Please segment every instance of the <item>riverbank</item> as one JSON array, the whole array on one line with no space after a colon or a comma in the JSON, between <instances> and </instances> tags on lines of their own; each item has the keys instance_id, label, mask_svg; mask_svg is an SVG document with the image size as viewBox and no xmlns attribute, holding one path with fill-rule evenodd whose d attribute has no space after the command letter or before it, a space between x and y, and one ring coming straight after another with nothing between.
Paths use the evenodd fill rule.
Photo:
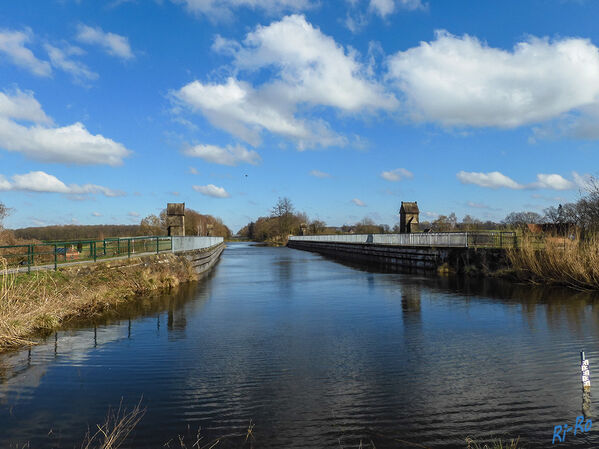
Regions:
<instances>
[{"instance_id":1,"label":"riverbank","mask_svg":"<svg viewBox=\"0 0 599 449\"><path fill-rule=\"evenodd\" d=\"M538 249L532 242L524 240L520 248L511 250L507 253L511 268L510 275L521 281L534 284L555 285L561 285L580 290L599 290L599 240L596 236L582 242L579 238L574 241L564 240L558 243L547 242L543 249Z\"/></svg>"},{"instance_id":2,"label":"riverbank","mask_svg":"<svg viewBox=\"0 0 599 449\"><path fill-rule=\"evenodd\" d=\"M131 299L143 295L157 294L173 288L182 283L198 279L200 275L191 258L169 253L122 260L62 268L57 271L36 272L31 274L7 274L4 266L4 275L0 270L0 352L36 343L37 338L55 330L74 319L87 319L114 309Z\"/></svg>"}]
</instances>

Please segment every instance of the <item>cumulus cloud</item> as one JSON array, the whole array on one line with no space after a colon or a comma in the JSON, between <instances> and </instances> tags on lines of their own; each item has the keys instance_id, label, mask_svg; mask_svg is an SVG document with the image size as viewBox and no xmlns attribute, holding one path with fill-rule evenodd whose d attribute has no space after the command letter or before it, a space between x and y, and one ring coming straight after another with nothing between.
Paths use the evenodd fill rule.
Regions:
<instances>
[{"instance_id":1,"label":"cumulus cloud","mask_svg":"<svg viewBox=\"0 0 599 449\"><path fill-rule=\"evenodd\" d=\"M521 189L525 187L510 178L497 171L488 173L470 172L461 171L456 175L462 184L474 184L483 187L496 189L502 187L513 189Z\"/></svg>"},{"instance_id":2,"label":"cumulus cloud","mask_svg":"<svg viewBox=\"0 0 599 449\"><path fill-rule=\"evenodd\" d=\"M100 213L95 211L94 213L93 211L91 215L95 217L100 217L103 215Z\"/></svg>"},{"instance_id":3,"label":"cumulus cloud","mask_svg":"<svg viewBox=\"0 0 599 449\"><path fill-rule=\"evenodd\" d=\"M130 217L136 218L141 216L140 215L138 212L134 211L130 211L128 214L129 218Z\"/></svg>"},{"instance_id":4,"label":"cumulus cloud","mask_svg":"<svg viewBox=\"0 0 599 449\"><path fill-rule=\"evenodd\" d=\"M256 151L247 149L241 145L222 147L214 145L196 145L185 150L183 154L193 157L198 157L208 162L224 165L235 166L241 163L247 163L255 166L261 162L261 157Z\"/></svg>"},{"instance_id":5,"label":"cumulus cloud","mask_svg":"<svg viewBox=\"0 0 599 449\"><path fill-rule=\"evenodd\" d=\"M254 86L235 77L229 77L224 83L203 83L196 80L173 92L173 96L182 105L205 116L212 124L255 146L260 143L260 134L263 130L296 141L299 149L321 146L344 145L348 142L345 137L337 135L324 120L297 116L298 109L309 112L311 108L325 106L344 113L394 109L398 103L394 96L386 92L381 85L369 77L367 68L358 61L355 52L346 50L305 20L304 16L292 15L266 26L259 26L247 35L244 41L240 42L217 38L213 46L214 50L227 54L233 58L233 64L239 72L255 72L266 70L272 74L262 85Z\"/></svg>"},{"instance_id":6,"label":"cumulus cloud","mask_svg":"<svg viewBox=\"0 0 599 449\"><path fill-rule=\"evenodd\" d=\"M19 121L25 121L43 124L51 124L52 120L46 115L38 101L34 97L32 93L15 90L12 94L0 92L0 117L8 118Z\"/></svg>"},{"instance_id":7,"label":"cumulus cloud","mask_svg":"<svg viewBox=\"0 0 599 449\"><path fill-rule=\"evenodd\" d=\"M558 174L537 174L537 182L533 183L530 187L537 188L541 188L557 190L567 190L571 189L575 187L574 183L564 178Z\"/></svg>"},{"instance_id":8,"label":"cumulus cloud","mask_svg":"<svg viewBox=\"0 0 599 449\"><path fill-rule=\"evenodd\" d=\"M380 176L384 179L393 182L397 182L403 179L413 179L413 173L403 168L399 168L389 171L383 171Z\"/></svg>"},{"instance_id":9,"label":"cumulus cloud","mask_svg":"<svg viewBox=\"0 0 599 449\"><path fill-rule=\"evenodd\" d=\"M219 187L212 184L209 184L204 186L194 185L193 189L203 195L218 198L227 198L231 196L223 187Z\"/></svg>"},{"instance_id":10,"label":"cumulus cloud","mask_svg":"<svg viewBox=\"0 0 599 449\"><path fill-rule=\"evenodd\" d=\"M199 15L203 15L213 20L217 20L228 19L232 17L233 10L242 7L253 9L260 9L270 14L278 14L287 11L293 12L305 10L311 8L314 3L310 0L172 0L174 3L183 4L188 11Z\"/></svg>"},{"instance_id":11,"label":"cumulus cloud","mask_svg":"<svg viewBox=\"0 0 599 449\"><path fill-rule=\"evenodd\" d=\"M123 158L129 155L130 151L121 144L99 134L95 135L91 134L82 123L78 122L64 127L56 127L46 115L32 93L17 90L12 93L6 93L0 92L0 148L10 151L19 152L30 158L45 162L53 162L83 164L96 164L121 165ZM23 122L30 122L26 126Z\"/></svg>"},{"instance_id":12,"label":"cumulus cloud","mask_svg":"<svg viewBox=\"0 0 599 449\"><path fill-rule=\"evenodd\" d=\"M312 176L323 179L326 178L331 178L331 175L328 173L317 170L312 170L308 173Z\"/></svg>"},{"instance_id":13,"label":"cumulus cloud","mask_svg":"<svg viewBox=\"0 0 599 449\"><path fill-rule=\"evenodd\" d=\"M124 192L93 184L87 184L81 185L73 184L67 185L56 177L45 172L41 171L33 171L25 174L17 174L12 176L12 182L7 180L3 175L0 175L0 190L7 191L25 191L41 193L58 193L72 195L101 194L108 197L123 196Z\"/></svg>"},{"instance_id":14,"label":"cumulus cloud","mask_svg":"<svg viewBox=\"0 0 599 449\"><path fill-rule=\"evenodd\" d=\"M483 187L496 189L498 188L521 189L540 189L563 190L570 190L579 187L583 187L591 175L581 175L576 172L572 172L573 180L571 181L558 174L536 174L536 181L528 184L521 184L499 172L482 173L461 171L457 174L457 178L464 184L474 184Z\"/></svg>"},{"instance_id":15,"label":"cumulus cloud","mask_svg":"<svg viewBox=\"0 0 599 449\"><path fill-rule=\"evenodd\" d=\"M357 206L362 207L366 207L366 203L357 198L353 198L355 199L352 199L352 203Z\"/></svg>"},{"instance_id":16,"label":"cumulus cloud","mask_svg":"<svg viewBox=\"0 0 599 449\"><path fill-rule=\"evenodd\" d=\"M397 53L389 58L389 77L402 93L409 113L414 120L436 122L446 126L496 127L509 128L554 119L565 113L596 103L599 95L599 50L588 39L568 38L551 40L532 37L515 45L511 51L492 47L472 36L455 36L445 31L438 31L433 42L421 42L419 46Z\"/></svg>"},{"instance_id":17,"label":"cumulus cloud","mask_svg":"<svg viewBox=\"0 0 599 449\"><path fill-rule=\"evenodd\" d=\"M8 30L0 30L0 53L4 54L12 63L33 73L34 75L46 77L51 75L52 71L50 64L46 61L42 61L35 56L31 50L25 46L32 40L32 34L31 30L20 31Z\"/></svg>"},{"instance_id":18,"label":"cumulus cloud","mask_svg":"<svg viewBox=\"0 0 599 449\"><path fill-rule=\"evenodd\" d=\"M129 43L128 38L114 33L104 31L99 27L91 27L86 25L80 24L77 29L77 35L76 37L80 42L91 45L96 45L100 47L107 53L111 55L126 60L134 59L134 55Z\"/></svg>"},{"instance_id":19,"label":"cumulus cloud","mask_svg":"<svg viewBox=\"0 0 599 449\"><path fill-rule=\"evenodd\" d=\"M76 47L68 46L64 49L59 48L49 44L45 44L44 46L49 56L51 62L53 66L62 70L72 75L74 79L78 81L93 80L98 79L98 74L90 70L84 63L75 60L69 57L82 54L82 50Z\"/></svg>"},{"instance_id":20,"label":"cumulus cloud","mask_svg":"<svg viewBox=\"0 0 599 449\"><path fill-rule=\"evenodd\" d=\"M420 0L370 0L369 7L371 10L383 18L391 14L397 10L402 9L409 10L426 9L426 5Z\"/></svg>"}]
</instances>

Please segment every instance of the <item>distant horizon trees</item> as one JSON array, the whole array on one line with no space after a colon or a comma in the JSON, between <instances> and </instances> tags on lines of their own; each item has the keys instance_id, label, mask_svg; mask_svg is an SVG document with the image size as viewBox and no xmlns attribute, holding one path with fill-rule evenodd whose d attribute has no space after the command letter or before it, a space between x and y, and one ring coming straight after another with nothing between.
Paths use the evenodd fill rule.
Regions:
<instances>
[{"instance_id":1,"label":"distant horizon trees","mask_svg":"<svg viewBox=\"0 0 599 449\"><path fill-rule=\"evenodd\" d=\"M284 197L278 199L276 203L271 210L270 216L264 217L259 217L256 221L252 221L238 231L238 235L256 241L284 242L289 234L299 234L301 225L305 224L309 226L310 223L307 215L302 212L296 212L293 204L289 198ZM313 228L322 229L324 222L317 221L317 223L313 223Z\"/></svg>"},{"instance_id":2,"label":"distant horizon trees","mask_svg":"<svg viewBox=\"0 0 599 449\"><path fill-rule=\"evenodd\" d=\"M232 233L230 229L224 224L221 219L210 215L201 214L193 209L185 208L185 234L191 236L217 236L225 238L231 237ZM141 220L139 225L144 235L166 235L168 231L166 221L166 209L163 209L158 216L154 214L148 215Z\"/></svg>"},{"instance_id":3,"label":"distant horizon trees","mask_svg":"<svg viewBox=\"0 0 599 449\"><path fill-rule=\"evenodd\" d=\"M25 240L54 241L84 240L88 239L99 240L111 237L129 237L163 235L167 235L166 220L166 208L159 215L151 214L141 219L140 223L128 225L120 224L88 225L55 225L36 227L29 227L6 231L12 233L12 240L7 238L3 240L11 241L15 238ZM210 215L204 215L188 208L185 212L186 227L186 235L203 235L220 236L226 238L231 237L231 231L221 220ZM10 211L4 204L0 203L0 233L2 229L2 219L6 217Z\"/></svg>"}]
</instances>

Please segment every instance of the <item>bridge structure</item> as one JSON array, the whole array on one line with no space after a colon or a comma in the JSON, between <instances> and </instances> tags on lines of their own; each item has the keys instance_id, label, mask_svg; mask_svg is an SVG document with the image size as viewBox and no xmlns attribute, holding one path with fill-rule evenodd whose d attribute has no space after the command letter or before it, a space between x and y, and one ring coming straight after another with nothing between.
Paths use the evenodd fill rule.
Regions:
<instances>
[{"instance_id":1,"label":"bridge structure","mask_svg":"<svg viewBox=\"0 0 599 449\"><path fill-rule=\"evenodd\" d=\"M441 233L369 234L341 235L322 235L290 236L287 246L291 248L315 252L338 259L380 266L387 269L410 270L434 270L446 272L484 272L495 271L508 266L507 249L517 247L518 239L515 232L480 232Z\"/></svg>"}]
</instances>

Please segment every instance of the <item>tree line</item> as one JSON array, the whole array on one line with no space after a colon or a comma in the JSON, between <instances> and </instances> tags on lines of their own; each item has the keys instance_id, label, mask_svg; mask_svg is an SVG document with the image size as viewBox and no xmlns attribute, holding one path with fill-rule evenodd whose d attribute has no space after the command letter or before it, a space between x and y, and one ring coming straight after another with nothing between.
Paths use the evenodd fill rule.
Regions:
<instances>
[{"instance_id":1,"label":"tree line","mask_svg":"<svg viewBox=\"0 0 599 449\"><path fill-rule=\"evenodd\" d=\"M460 221L454 211L446 215L441 215L430 221L420 221L419 231L448 232L498 230L512 230L526 228L528 224L545 224L575 226L583 232L599 232L599 183L595 178L591 178L578 201L547 208L541 213L530 211L511 212L502 221L482 220L466 214ZM312 235L325 234L373 234L400 233L399 223L392 225L375 223L369 216L353 224L348 224L338 227L329 226L321 220L310 220L305 213L296 211L291 201L287 198L279 198L269 216L260 217L239 230L238 235L256 241L277 243L286 241L287 235L299 235L304 233Z\"/></svg>"},{"instance_id":2,"label":"tree line","mask_svg":"<svg viewBox=\"0 0 599 449\"><path fill-rule=\"evenodd\" d=\"M226 238L230 238L232 234L231 230L223 223L221 219L210 215L202 214L192 209L186 208L184 213L185 219L185 235L192 236L216 236ZM163 209L158 215L152 214L142 219L139 226L141 235L167 235L167 218L166 209Z\"/></svg>"},{"instance_id":3,"label":"tree line","mask_svg":"<svg viewBox=\"0 0 599 449\"><path fill-rule=\"evenodd\" d=\"M88 225L57 225L23 228L12 230L3 229L3 220L12 211L0 202L0 244L10 245L22 243L26 241L61 241L84 240L100 240L111 237L131 237L157 235L167 235L166 216L166 209L162 210L159 215L150 215L142 219L139 224L126 225L122 224ZM209 215L201 214L192 209L185 209L185 229L186 235L201 236L217 236L229 238L232 234L229 228L218 218Z\"/></svg>"}]
</instances>

